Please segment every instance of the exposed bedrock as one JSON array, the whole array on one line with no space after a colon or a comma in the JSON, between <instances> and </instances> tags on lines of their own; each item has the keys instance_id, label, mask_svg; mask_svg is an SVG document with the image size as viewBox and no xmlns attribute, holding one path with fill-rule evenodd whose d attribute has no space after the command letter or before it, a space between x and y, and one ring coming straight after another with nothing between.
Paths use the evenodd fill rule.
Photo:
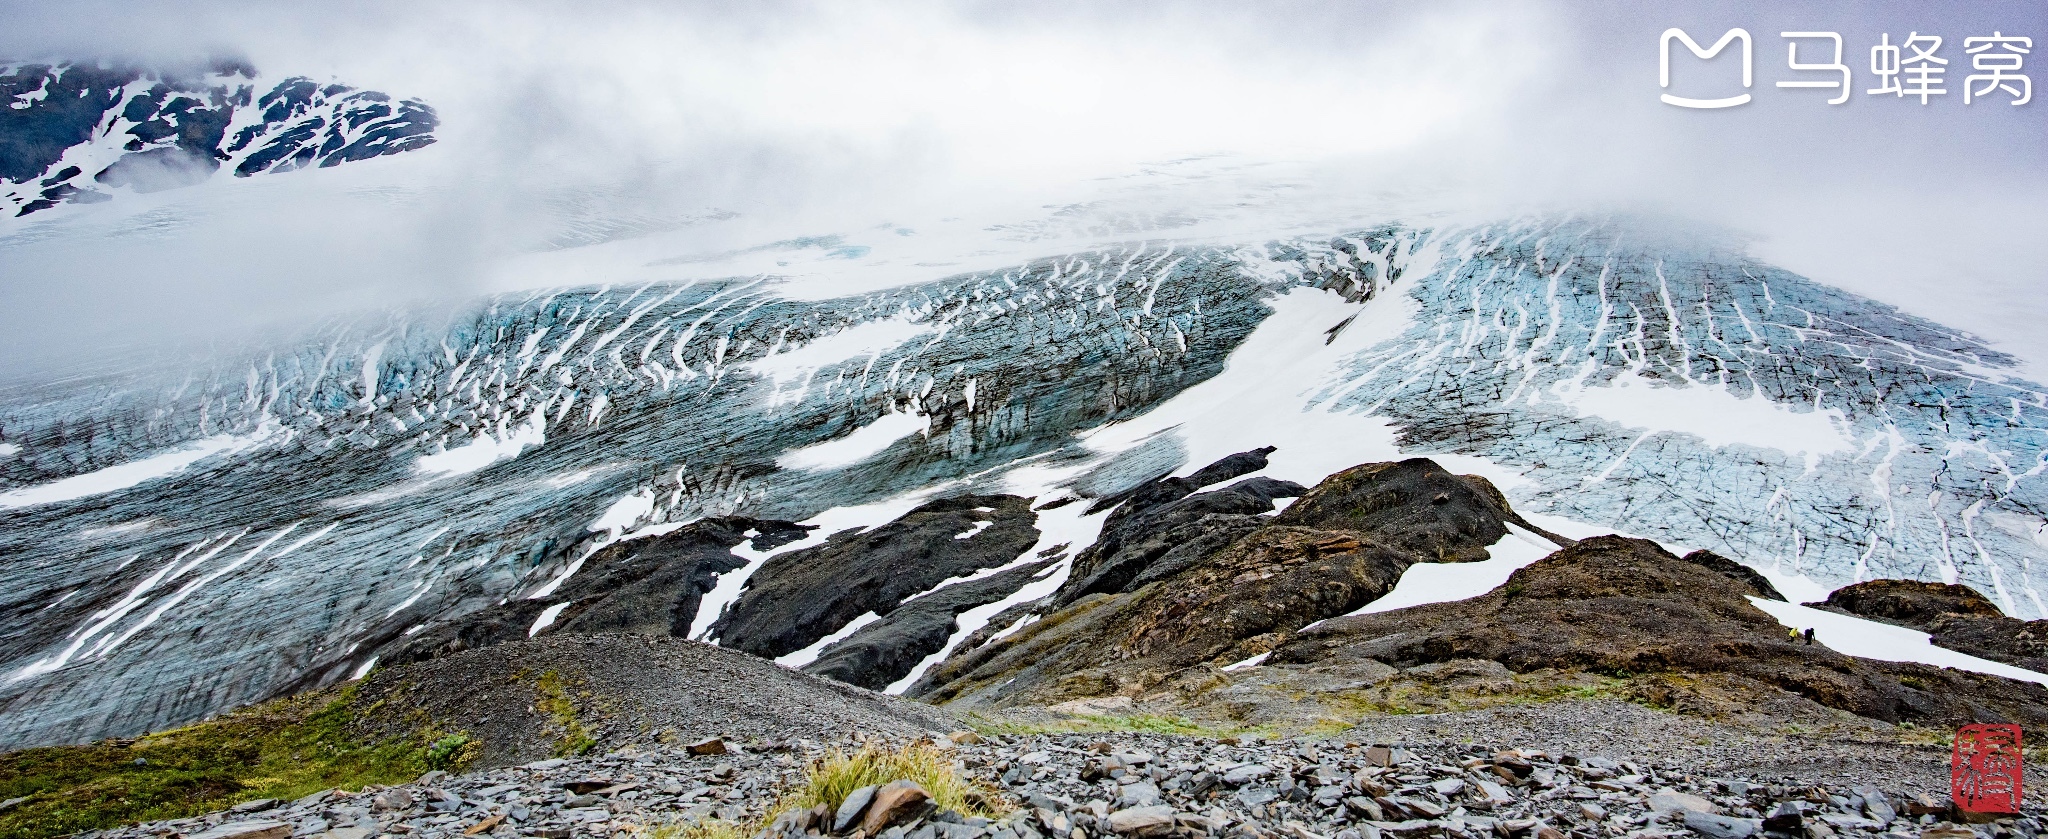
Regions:
<instances>
[{"instance_id":1,"label":"exposed bedrock","mask_svg":"<svg viewBox=\"0 0 2048 839\"><path fill-rule=\"evenodd\" d=\"M1069 583L1041 618L1011 636L952 657L913 686L910 693L941 701L971 698L970 704L1004 705L1148 690L1184 668L1220 665L1269 651L1300 627L1358 609L1387 593L1414 562L1485 560L1487 546L1507 534L1504 518L1514 515L1484 479L1453 475L1426 458L1358 466L1329 477L1279 516L1212 514L1196 520L1135 510L1116 523L1122 536L1117 554ZM1214 494L1220 503L1252 504L1227 497L1269 493L1276 488L1252 478L1215 493L1183 494L1154 508ZM1149 566L1140 559L1147 541L1169 537L1193 548L1184 553L1161 551ZM1127 583L1112 585L1121 575L1104 574L1118 562L1132 563ZM1173 486L1158 482L1133 494L1130 505L1146 495ZM1237 537L1211 549L1200 537L1217 534ZM1266 452L1252 453L1262 463Z\"/></svg>"},{"instance_id":2,"label":"exposed bedrock","mask_svg":"<svg viewBox=\"0 0 2048 839\"><path fill-rule=\"evenodd\" d=\"M403 664L542 634L630 633L686 636L704 595L716 585L718 575L743 567L744 562L729 549L746 542L756 550L766 550L804 537L807 529L787 522L719 516L694 523L670 533L616 543L593 552L580 569L546 597L512 599L426 628L381 661L387 664ZM556 612L548 625L536 627L544 611Z\"/></svg>"},{"instance_id":3,"label":"exposed bedrock","mask_svg":"<svg viewBox=\"0 0 2048 839\"><path fill-rule=\"evenodd\" d=\"M1325 480L1276 517L1261 516L1225 545L1137 571L1123 587L1104 585L1104 573L1077 578L1034 620L999 639L985 632L913 685L910 694L959 708L992 710L1083 700L1103 706L1152 708L1256 722L1292 716L1298 720L1399 702L1416 691L1438 698L1447 690L1503 695L1579 690L1650 691L1648 701L1699 708L1774 707L1895 722L2048 721L2048 690L2034 684L1936 667L1859 659L1787 636L1785 627L1747 598L1784 599L1756 570L1705 550L1677 557L1651 541L1607 535L1575 542L1552 536L1561 549L1511 575L1505 584L1478 598L1354 615L1387 592L1415 563L1479 561L1510 526L1529 527L1483 479L1453 475L1426 459L1356 466ZM1834 606L1980 638L1995 635L2009 650L2027 651L2028 626L2004 616L1968 588L1884 583L1843 590ZM1191 525L1150 511L1203 495L1180 492L1153 507L1120 509L1120 545L1140 545ZM1131 494L1126 505L1173 485L1156 482Z\"/></svg>"},{"instance_id":4,"label":"exposed bedrock","mask_svg":"<svg viewBox=\"0 0 2048 839\"><path fill-rule=\"evenodd\" d=\"M958 628L960 613L1004 599L1051 570L1061 557L1056 554L1017 563L1039 537L1028 499L1004 495L966 495L929 502L878 528L835 534L822 545L775 555L754 571L744 592L713 627L725 646L772 658L813 646L871 612L864 625L824 647L804 671L867 688L882 689L912 672L921 661L942 650ZM379 661L387 665L406 664L531 637L620 633L685 637L698 618L704 595L716 588L719 577L747 566L736 546L764 552L804 538L809 528L791 522L715 516L664 534L618 542L595 551L578 571L546 595L515 598L420 630Z\"/></svg>"},{"instance_id":5,"label":"exposed bedrock","mask_svg":"<svg viewBox=\"0 0 2048 839\"><path fill-rule=\"evenodd\" d=\"M2025 621L2009 617L1985 596L1966 586L1909 580L1874 580L1835 590L1825 601L1808 605L1852 614L1927 632L1935 645L2040 672L2048 672L2048 620Z\"/></svg>"},{"instance_id":6,"label":"exposed bedrock","mask_svg":"<svg viewBox=\"0 0 2048 839\"><path fill-rule=\"evenodd\" d=\"M984 578L952 584L904 603L882 618L859 629L842 640L828 646L814 662L801 668L805 672L880 691L911 673L924 659L943 650L948 640L958 631L958 616L967 610L1002 600L1035 579L1049 573L1059 560L1055 557L1031 562Z\"/></svg>"},{"instance_id":7,"label":"exposed bedrock","mask_svg":"<svg viewBox=\"0 0 2048 839\"><path fill-rule=\"evenodd\" d=\"M1851 657L1822 645L1793 642L1779 623L1744 598L1770 594L1742 576L1676 557L1649 540L1603 536L1580 541L1514 573L1504 585L1479 598L1333 619L1300 632L1274 650L1269 663L1313 668L1369 660L1400 669L1465 660L1493 661L1517 674L1550 669L1615 674L1729 674L1865 717L1888 721L1925 721L1946 724L1984 720L2048 721L2048 690L2038 685L1916 664L1889 663Z\"/></svg>"},{"instance_id":8,"label":"exposed bedrock","mask_svg":"<svg viewBox=\"0 0 2048 839\"><path fill-rule=\"evenodd\" d=\"M1063 605L1090 593L1118 593L1169 574L1241 537L1264 522L1259 516L1273 511L1275 499L1300 497L1307 490L1296 483L1265 478L1250 478L1216 490L1201 492L1202 488L1266 468L1273 446L1227 456L1185 478L1164 477L1149 481L1119 495L1096 502L1095 508L1114 506L1096 542L1077 556L1069 582L1060 589L1057 602Z\"/></svg>"},{"instance_id":9,"label":"exposed bedrock","mask_svg":"<svg viewBox=\"0 0 2048 839\"><path fill-rule=\"evenodd\" d=\"M928 502L892 522L866 531L852 530L832 535L825 544L774 556L753 573L748 588L711 627L710 633L720 644L771 658L802 650L867 613L886 616L914 595L931 590L949 579L1008 564L1030 549L1039 537L1029 499L1007 495L965 495Z\"/></svg>"}]
</instances>

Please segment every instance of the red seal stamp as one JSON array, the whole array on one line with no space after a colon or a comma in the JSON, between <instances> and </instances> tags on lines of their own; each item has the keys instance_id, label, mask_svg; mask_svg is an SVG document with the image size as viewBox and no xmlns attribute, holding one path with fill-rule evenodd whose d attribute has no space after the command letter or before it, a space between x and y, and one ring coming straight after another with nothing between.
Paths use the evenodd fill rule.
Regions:
<instances>
[{"instance_id":1,"label":"red seal stamp","mask_svg":"<svg viewBox=\"0 0 2048 839\"><path fill-rule=\"evenodd\" d=\"M1952 759L1952 798L1958 810L1974 813L2019 813L2022 791L2021 728L2010 724L1972 724L1962 727L1956 734Z\"/></svg>"}]
</instances>

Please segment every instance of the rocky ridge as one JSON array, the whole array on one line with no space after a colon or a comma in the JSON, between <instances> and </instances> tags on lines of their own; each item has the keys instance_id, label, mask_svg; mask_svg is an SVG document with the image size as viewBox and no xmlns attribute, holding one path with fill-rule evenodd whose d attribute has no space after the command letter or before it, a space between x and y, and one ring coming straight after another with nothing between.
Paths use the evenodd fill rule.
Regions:
<instances>
[{"instance_id":1,"label":"rocky ridge","mask_svg":"<svg viewBox=\"0 0 2048 839\"><path fill-rule=\"evenodd\" d=\"M1651 541L1604 535L1575 542L1545 533L1561 547L1481 597L1377 612L1363 610L1416 563L1479 561L1510 526L1533 531L1483 479L1450 474L1426 459L1362 465L1331 476L1279 515L1238 514L1172 515L1171 510L1214 493L1189 494L1185 479L1162 479L1133 492L1104 527L1105 538L1081 558L1066 588L1014 619L1008 634L976 637L912 688L912 694L960 710L1032 718L1036 705L1086 712L1190 715L1216 724L1314 726L1376 712L1470 707L1572 695L1615 695L1718 718L1763 713L1819 720L1843 713L1866 719L1943 726L1978 721L2048 721L2048 691L2037 685L1939 667L1855 658L1795 636L1751 599L1784 599L1756 570L1703 550L1676 557ZM2024 629L1986 603L1938 610L1948 620ZM1234 456L1208 469L1218 481L1264 465L1264 450ZM1843 603L1866 603L1848 589Z\"/></svg>"},{"instance_id":2,"label":"rocky ridge","mask_svg":"<svg viewBox=\"0 0 2048 839\"><path fill-rule=\"evenodd\" d=\"M1269 652L1295 629L1357 609L1387 593L1413 563L1481 561L1515 516L1484 478L1452 475L1427 459L1362 465L1332 476L1272 518L1254 511L1273 509L1274 483L1235 484L1217 492L1192 494L1192 487L1263 468L1268 449L1230 456L1186 479L1163 478L1136 491L1104 526L1105 538L1079 559L1067 585L1041 608L1043 619L1020 626L1014 634L953 656L910 689L910 695L969 708L1050 703L1081 697L1148 692L1195 667L1211 670Z\"/></svg>"}]
</instances>

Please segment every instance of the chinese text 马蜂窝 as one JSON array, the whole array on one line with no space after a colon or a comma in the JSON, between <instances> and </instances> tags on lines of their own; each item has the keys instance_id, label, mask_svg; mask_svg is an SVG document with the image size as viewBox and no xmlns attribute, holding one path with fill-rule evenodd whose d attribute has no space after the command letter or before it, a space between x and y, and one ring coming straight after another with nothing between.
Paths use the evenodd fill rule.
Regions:
<instances>
[{"instance_id":1,"label":"chinese text \u9a6c\u8702\u7a9d","mask_svg":"<svg viewBox=\"0 0 2048 839\"><path fill-rule=\"evenodd\" d=\"M1725 108L1750 103L1754 74L1754 44L1748 30L1733 28L1705 48L1681 28L1668 28L1659 39L1659 77L1663 103L1697 109ZM1945 38L1914 31L1895 44L1887 32L1870 49L1869 72L1877 78L1876 86L1864 89L1865 95L1917 99L1922 106L1951 92L1948 84L1949 58L1941 56ZM2016 106L2031 102L2031 80L2023 72L2025 55L2029 53L2033 39L1995 31L1987 36L1963 38L1963 52L1971 61L1960 87L1965 105L1994 96ZM1788 68L1793 77L1774 82L1777 88L1834 90L1826 104L1846 104L1855 89L1854 72L1844 59L1845 45L1839 32L1789 31L1779 33L1787 44ZM1670 93L1674 41L1698 59L1712 59L1730 46L1739 43L1741 59L1740 89L1728 87L1729 95L1716 98L1681 97Z\"/></svg>"}]
</instances>

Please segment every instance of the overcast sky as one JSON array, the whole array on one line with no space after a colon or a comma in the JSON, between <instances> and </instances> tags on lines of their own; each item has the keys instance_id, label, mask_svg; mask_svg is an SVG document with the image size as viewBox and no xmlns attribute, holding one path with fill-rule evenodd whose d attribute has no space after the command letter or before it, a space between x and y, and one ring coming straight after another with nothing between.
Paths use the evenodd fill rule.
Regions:
<instances>
[{"instance_id":1,"label":"overcast sky","mask_svg":"<svg viewBox=\"0 0 2048 839\"><path fill-rule=\"evenodd\" d=\"M333 170L216 182L159 198L187 221L167 236L110 238L87 223L52 241L0 250L0 366L35 368L108 341L213 339L350 309L480 292L548 226L536 202L569 185L598 185L629 211L673 215L716 209L740 212L745 221L707 227L701 247L748 247L789 228L831 233L888 218L944 215L954 205L1084 194L1094 180L1192 154L1309 163L1333 174L1325 192L1387 189L1470 211L1639 209L1685 216L1758 235L1757 252L1798 271L1981 333L2039 363L2048 361L2048 268L2048 101L2011 108L2003 96L1963 105L1964 39L1994 32L2048 38L2048 3L1772 3L772 3L574 2L156 3L0 3L0 57L106 57L167 62L204 54L244 55L271 79L302 74L429 100L443 116L442 142L427 151ZM1731 110L1691 111L1658 102L1658 34L1678 25L1704 44L1739 26L1755 38L1754 102ZM1929 104L1870 95L1869 48L1883 32L1899 43L1909 32L1944 36L1950 93ZM1776 89L1777 80L1824 78L1788 70L1784 31L1839 31L1855 89L1846 105L1828 106L1829 91ZM1673 90L1717 97L1733 80L1733 52L1705 65L1679 50ZM419 188L399 211L348 199L381 182ZM1826 42L1805 42L1801 60L1819 60ZM100 204L111 219L142 203Z\"/></svg>"}]
</instances>

